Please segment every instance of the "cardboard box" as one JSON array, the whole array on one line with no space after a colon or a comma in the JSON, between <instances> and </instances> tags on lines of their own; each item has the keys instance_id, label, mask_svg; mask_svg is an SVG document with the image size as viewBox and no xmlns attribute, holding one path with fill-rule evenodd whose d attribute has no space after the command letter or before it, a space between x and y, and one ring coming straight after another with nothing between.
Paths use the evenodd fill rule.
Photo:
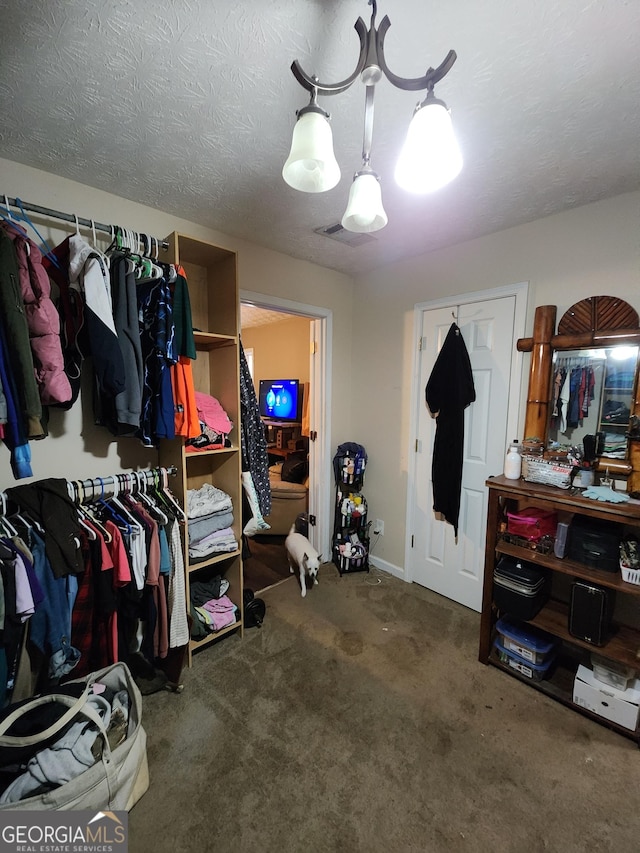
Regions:
<instances>
[{"instance_id":1,"label":"cardboard box","mask_svg":"<svg viewBox=\"0 0 640 853\"><path fill-rule=\"evenodd\" d=\"M580 665L574 679L573 698L574 703L625 728L635 731L638 725L640 713L640 680L634 679L629 687L623 691L603 683L595 678L593 671L584 665Z\"/></svg>"}]
</instances>

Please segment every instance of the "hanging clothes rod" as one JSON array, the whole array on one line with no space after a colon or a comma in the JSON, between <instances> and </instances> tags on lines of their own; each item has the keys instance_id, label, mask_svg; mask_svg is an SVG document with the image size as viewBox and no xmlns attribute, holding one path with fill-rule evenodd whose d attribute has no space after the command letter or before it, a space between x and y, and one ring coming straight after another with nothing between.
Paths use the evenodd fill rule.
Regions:
<instances>
[{"instance_id":1,"label":"hanging clothes rod","mask_svg":"<svg viewBox=\"0 0 640 853\"><path fill-rule=\"evenodd\" d=\"M88 479L71 481L80 483L83 489L91 488L93 492L114 485L118 482L118 475L109 475L104 477L96 477ZM157 474L161 475L166 474L172 476L176 476L177 472L177 467L173 466L167 467L159 467L133 472L137 476L144 477L146 481L151 480ZM120 476L124 475L127 476L129 472L123 472Z\"/></svg>"},{"instance_id":2,"label":"hanging clothes rod","mask_svg":"<svg viewBox=\"0 0 640 853\"><path fill-rule=\"evenodd\" d=\"M77 223L87 228L95 227L96 230L112 234L114 226L97 222L92 220L70 214L20 200L19 205L15 198L7 198L6 203L11 207L20 210L20 205L25 210L69 222L75 225ZM157 240L158 246L164 250L168 249L170 244L165 240ZM5 196L0 196L0 204L5 201ZM156 238L152 239L156 242Z\"/></svg>"},{"instance_id":3,"label":"hanging clothes rod","mask_svg":"<svg viewBox=\"0 0 640 853\"><path fill-rule=\"evenodd\" d=\"M90 479L67 481L67 487L72 498L71 490L74 483L79 483L83 489L91 489L95 492L113 485L118 481L118 475L109 475L102 478L98 477ZM156 467L139 471L133 473L139 477L143 477L148 482L158 475L162 476L164 475L177 476L177 466L170 466L168 467ZM6 515L7 511L7 496L4 490L0 490L0 516ZM122 472L120 476L124 475L127 476L132 472Z\"/></svg>"}]
</instances>

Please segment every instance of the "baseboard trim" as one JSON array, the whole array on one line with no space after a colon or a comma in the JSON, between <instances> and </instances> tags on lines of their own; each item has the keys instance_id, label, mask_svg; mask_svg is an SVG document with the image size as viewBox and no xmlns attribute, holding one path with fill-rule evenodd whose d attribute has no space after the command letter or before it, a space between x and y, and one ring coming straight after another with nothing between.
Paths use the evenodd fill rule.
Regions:
<instances>
[{"instance_id":1,"label":"baseboard trim","mask_svg":"<svg viewBox=\"0 0 640 853\"><path fill-rule=\"evenodd\" d=\"M380 558L380 557L369 555L369 561L370 565L397 577L402 580L407 580L404 569Z\"/></svg>"}]
</instances>

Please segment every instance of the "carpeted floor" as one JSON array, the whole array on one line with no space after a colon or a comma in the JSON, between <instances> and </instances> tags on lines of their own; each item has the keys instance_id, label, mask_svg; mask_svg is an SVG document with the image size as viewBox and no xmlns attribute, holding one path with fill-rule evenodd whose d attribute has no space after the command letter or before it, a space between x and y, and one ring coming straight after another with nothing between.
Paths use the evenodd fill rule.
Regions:
<instances>
[{"instance_id":1,"label":"carpeted floor","mask_svg":"<svg viewBox=\"0 0 640 853\"><path fill-rule=\"evenodd\" d=\"M318 583L303 600L294 577L263 593L268 610L263 627L229 637L199 652L184 676L184 693L157 693L145 698L143 723L147 731L151 788L129 815L131 853L236 853L319 853L330 850L348 853L472 851L479 853L585 853L631 853L640 849L640 754L633 742L585 718L495 668L477 662L478 615L428 591L375 571L339 577L333 565L324 565Z\"/></svg>"}]
</instances>

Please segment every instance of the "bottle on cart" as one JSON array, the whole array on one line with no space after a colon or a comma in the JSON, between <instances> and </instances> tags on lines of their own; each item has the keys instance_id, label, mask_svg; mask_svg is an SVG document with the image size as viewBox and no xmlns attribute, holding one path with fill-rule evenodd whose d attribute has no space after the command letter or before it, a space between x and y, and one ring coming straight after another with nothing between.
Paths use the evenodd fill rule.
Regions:
<instances>
[{"instance_id":1,"label":"bottle on cart","mask_svg":"<svg viewBox=\"0 0 640 853\"><path fill-rule=\"evenodd\" d=\"M521 477L522 465L522 460L519 443L517 439L514 439L510 446L506 456L504 470L504 476L509 479L518 479Z\"/></svg>"}]
</instances>

